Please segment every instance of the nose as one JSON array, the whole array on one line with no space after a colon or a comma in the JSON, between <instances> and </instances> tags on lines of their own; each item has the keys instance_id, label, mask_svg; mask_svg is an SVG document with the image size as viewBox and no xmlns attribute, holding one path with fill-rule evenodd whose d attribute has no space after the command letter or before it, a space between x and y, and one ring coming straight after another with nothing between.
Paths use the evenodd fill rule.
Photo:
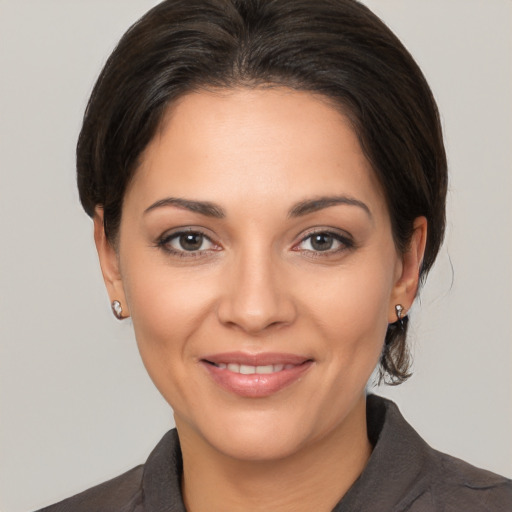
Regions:
<instances>
[{"instance_id":1,"label":"nose","mask_svg":"<svg viewBox=\"0 0 512 512\"><path fill-rule=\"evenodd\" d=\"M296 309L286 283L286 277L270 254L262 254L262 251L248 251L243 255L238 256L227 271L224 290L217 311L219 321L227 326L237 328L249 334L255 335L260 334L274 328L292 324L296 316Z\"/></svg>"}]
</instances>

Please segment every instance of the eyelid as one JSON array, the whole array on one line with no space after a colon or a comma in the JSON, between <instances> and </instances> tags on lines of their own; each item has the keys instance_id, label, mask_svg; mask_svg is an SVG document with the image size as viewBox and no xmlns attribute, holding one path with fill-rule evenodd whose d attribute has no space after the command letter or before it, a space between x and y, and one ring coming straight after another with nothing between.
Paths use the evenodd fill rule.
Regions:
<instances>
[{"instance_id":1,"label":"eyelid","mask_svg":"<svg viewBox=\"0 0 512 512\"><path fill-rule=\"evenodd\" d=\"M185 225L183 226L179 226L165 230L162 234L157 237L157 241L171 238L171 237L183 234L196 233L201 235L213 241L213 236L210 231L210 230L200 226L192 225Z\"/></svg>"},{"instance_id":2,"label":"eyelid","mask_svg":"<svg viewBox=\"0 0 512 512\"><path fill-rule=\"evenodd\" d=\"M154 245L158 248L172 255L183 257L197 257L209 252L214 251L216 252L221 250L221 246L215 241L211 235L207 234L204 228L193 226L182 226L165 231L164 233L157 238ZM195 234L200 235L211 243L213 247L208 249L203 249L192 251L181 250L170 247L169 242L187 234Z\"/></svg>"},{"instance_id":3,"label":"eyelid","mask_svg":"<svg viewBox=\"0 0 512 512\"><path fill-rule=\"evenodd\" d=\"M170 254L186 257L196 257L204 255L211 252L217 252L222 250L222 246L211 235L207 233L210 230L197 226L180 226L166 231L155 240L154 246ZM292 245L291 250L298 252L305 252L322 256L328 256L346 250L355 248L355 242L351 234L339 228L321 226L309 228L309 229L299 235L300 239ZM170 247L169 242L182 236L190 233L200 235L210 242L213 247L206 249L202 249L191 251L177 249ZM322 234L330 236L343 246L335 249L328 249L324 251L317 251L309 249L301 249L300 245L313 236L318 234Z\"/></svg>"},{"instance_id":4,"label":"eyelid","mask_svg":"<svg viewBox=\"0 0 512 512\"><path fill-rule=\"evenodd\" d=\"M345 231L338 228L328 227L316 227L308 230L304 233L302 233L298 242L294 243L292 250L328 255L344 250L355 248L355 243L353 237ZM300 245L313 236L319 234L323 234L331 236L340 243L344 245L344 247L340 249L321 251L316 251L301 249L299 247Z\"/></svg>"}]
</instances>

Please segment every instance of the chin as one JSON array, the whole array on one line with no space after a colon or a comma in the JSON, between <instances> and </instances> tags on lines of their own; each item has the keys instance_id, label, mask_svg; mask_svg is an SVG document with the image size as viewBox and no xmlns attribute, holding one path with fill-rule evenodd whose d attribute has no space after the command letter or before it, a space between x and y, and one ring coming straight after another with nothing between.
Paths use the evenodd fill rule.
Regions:
<instances>
[{"instance_id":1,"label":"chin","mask_svg":"<svg viewBox=\"0 0 512 512\"><path fill-rule=\"evenodd\" d=\"M219 435L210 434L210 444L219 452L230 458L241 461L256 462L265 462L278 460L287 458L298 452L308 441L306 433L297 433L284 431L284 429L270 428L265 429L255 428L241 429L237 432L230 431L228 435L219 431Z\"/></svg>"},{"instance_id":2,"label":"chin","mask_svg":"<svg viewBox=\"0 0 512 512\"><path fill-rule=\"evenodd\" d=\"M253 408L244 410L239 408L226 411L217 409L207 423L203 419L195 423L195 435L199 437L196 441L202 440L214 450L230 458L242 461L272 461L288 458L328 435L341 423L340 418L330 418L321 424L311 421L315 416L315 412L308 407L301 411L296 407L286 408L280 407L268 408L257 410ZM179 422L177 422L179 432Z\"/></svg>"}]
</instances>

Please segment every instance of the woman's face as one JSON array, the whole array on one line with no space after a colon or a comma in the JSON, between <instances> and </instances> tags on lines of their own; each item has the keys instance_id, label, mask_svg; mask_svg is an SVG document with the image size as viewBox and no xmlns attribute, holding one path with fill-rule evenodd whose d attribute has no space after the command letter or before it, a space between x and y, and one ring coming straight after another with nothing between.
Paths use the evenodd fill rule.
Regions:
<instances>
[{"instance_id":1,"label":"woman's face","mask_svg":"<svg viewBox=\"0 0 512 512\"><path fill-rule=\"evenodd\" d=\"M269 459L287 456L332 434L350 430L351 416L364 400L365 384L379 360L388 323L395 321L394 304L410 305L416 289L419 258L399 255L394 247L389 217L382 191L347 119L321 99L309 93L279 88L192 93L173 105L157 135L144 152L140 166L127 191L124 202L117 255L104 243L98 247L111 299L121 300L125 312L131 315L140 352L152 380L173 408L180 435L192 437L229 456L248 459Z\"/></svg>"}]
</instances>

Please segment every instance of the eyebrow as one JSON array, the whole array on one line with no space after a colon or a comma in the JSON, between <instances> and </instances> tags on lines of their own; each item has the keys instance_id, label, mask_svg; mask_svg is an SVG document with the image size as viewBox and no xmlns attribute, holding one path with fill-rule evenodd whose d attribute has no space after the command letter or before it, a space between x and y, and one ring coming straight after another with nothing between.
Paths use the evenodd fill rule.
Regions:
<instances>
[{"instance_id":1,"label":"eyebrow","mask_svg":"<svg viewBox=\"0 0 512 512\"><path fill-rule=\"evenodd\" d=\"M303 216L330 207L338 205L346 205L359 207L364 210L371 219L373 218L369 207L363 202L354 198L343 196L326 196L299 202L289 210L288 217L294 218ZM225 211L219 206L211 202L191 200L180 198L169 197L157 201L144 210L144 214L158 208L172 206L201 214L206 216L220 219L226 217Z\"/></svg>"},{"instance_id":2,"label":"eyebrow","mask_svg":"<svg viewBox=\"0 0 512 512\"><path fill-rule=\"evenodd\" d=\"M371 219L374 219L369 208L365 203L357 199L345 196L324 196L326 197L321 197L303 201L296 204L289 212L288 216L293 218L303 216L329 207L339 205L346 205L359 207L364 210Z\"/></svg>"},{"instance_id":3,"label":"eyebrow","mask_svg":"<svg viewBox=\"0 0 512 512\"><path fill-rule=\"evenodd\" d=\"M226 215L224 210L220 207L210 202L190 200L179 198L168 197L157 201L144 210L144 215L145 214L155 209L168 206L172 206L201 214L209 217L218 218L224 218Z\"/></svg>"}]
</instances>

